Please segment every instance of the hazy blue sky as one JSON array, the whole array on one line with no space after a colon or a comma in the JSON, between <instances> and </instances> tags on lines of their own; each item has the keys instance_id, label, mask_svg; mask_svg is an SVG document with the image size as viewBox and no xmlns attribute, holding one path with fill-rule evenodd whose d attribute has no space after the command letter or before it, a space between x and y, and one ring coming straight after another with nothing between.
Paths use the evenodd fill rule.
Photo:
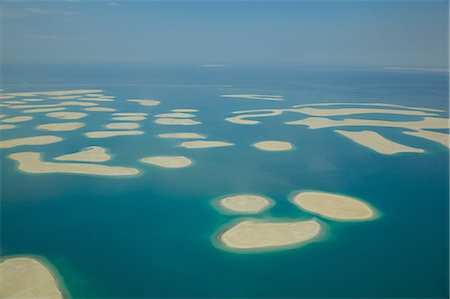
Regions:
<instances>
[{"instance_id":1,"label":"hazy blue sky","mask_svg":"<svg viewBox=\"0 0 450 299\"><path fill-rule=\"evenodd\" d=\"M275 63L322 65L383 66L446 66L448 62L448 1L270 1L180 1L72 1L2 1L2 61L7 62L53 62L57 63L132 62L204 64Z\"/></svg>"}]
</instances>

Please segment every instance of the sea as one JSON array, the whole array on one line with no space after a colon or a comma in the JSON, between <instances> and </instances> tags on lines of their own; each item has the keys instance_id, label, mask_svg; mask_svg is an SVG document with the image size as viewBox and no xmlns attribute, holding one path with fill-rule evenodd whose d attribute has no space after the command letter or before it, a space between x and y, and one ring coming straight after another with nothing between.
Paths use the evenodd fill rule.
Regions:
<instances>
[{"instance_id":1,"label":"sea","mask_svg":"<svg viewBox=\"0 0 450 299\"><path fill-rule=\"evenodd\" d=\"M335 128L313 129L299 125L287 125L283 122L305 118L302 114L284 113L279 116L260 118L258 125L240 125L225 121L234 111L288 108L294 105L318 103L384 103L446 110L439 117L449 117L449 73L401 69L259 65L198 66L193 65L102 64L94 65L2 65L2 93L15 92L87 89L102 89L104 94L116 97L114 102L100 102L100 106L116 108L120 112L145 112L150 114L141 124L144 135L94 139L86 138L82 133L99 130L112 121L109 112L88 112L83 129L67 132L45 132L64 138L63 142L37 146L24 146L1 150L1 257L20 255L42 257L54 268L68 298L448 298L449 291L449 150L440 144L403 134L402 128L358 127L378 132L387 138L406 145L424 149L425 154L410 153L383 155L355 143L334 132ZM224 228L237 221L248 218L259 220L299 220L318 219L324 228L323 236L315 242L296 248L258 252L223 250L216 238ZM60 174L31 174L20 171L8 154L25 151L40 151L45 161L94 145L107 147L114 158L105 165L136 167L142 172L137 176L112 178L86 175ZM379 217L370 221L339 222L313 215L298 208L289 201L292 194L302 190L314 190L342 194L362 199L377 210ZM213 203L222 196L248 193L266 196L276 202L273 207L257 215L223 215ZM194 132L206 135L208 140L232 142L235 146L201 149L186 149L178 146L183 140L158 138L159 133ZM194 126L155 125L153 115L183 108L198 110L194 119L202 123ZM179 169L167 169L139 163L140 158L154 155L183 155L195 161L193 166ZM37 124L59 122L40 113L34 113L31 121L20 123L16 129L1 131L1 139L41 135L35 128ZM250 145L263 140L290 141L296 149L280 153L261 151ZM226 94L281 95L285 101L273 101L220 97ZM416 116L379 115L370 115L371 119L418 120ZM159 106L145 107L127 99L153 99L161 101ZM10 116L23 115L20 110L1 107L1 112ZM83 111L83 107L67 107L68 111ZM369 116L352 115L341 118L365 118Z\"/></svg>"}]
</instances>

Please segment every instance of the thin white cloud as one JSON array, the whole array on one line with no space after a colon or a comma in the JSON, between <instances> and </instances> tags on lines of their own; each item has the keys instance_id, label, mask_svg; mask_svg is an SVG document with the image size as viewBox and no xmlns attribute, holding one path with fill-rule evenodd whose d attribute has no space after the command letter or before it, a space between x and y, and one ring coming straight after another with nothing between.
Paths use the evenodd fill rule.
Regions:
<instances>
[{"instance_id":1,"label":"thin white cloud","mask_svg":"<svg viewBox=\"0 0 450 299\"><path fill-rule=\"evenodd\" d=\"M36 8L25 8L24 10L29 13L35 14L50 15L73 15L77 14L76 12L63 10L51 10Z\"/></svg>"}]
</instances>

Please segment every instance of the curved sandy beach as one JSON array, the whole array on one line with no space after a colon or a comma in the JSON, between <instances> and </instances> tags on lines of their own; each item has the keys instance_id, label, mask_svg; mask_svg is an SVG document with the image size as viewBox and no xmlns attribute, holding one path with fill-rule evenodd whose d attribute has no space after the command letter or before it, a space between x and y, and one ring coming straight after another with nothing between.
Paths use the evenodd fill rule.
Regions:
<instances>
[{"instance_id":1,"label":"curved sandy beach","mask_svg":"<svg viewBox=\"0 0 450 299\"><path fill-rule=\"evenodd\" d=\"M322 216L322 217L334 220L349 221L360 221L373 219L376 215L372 208L360 200L347 196L337 194L315 191L305 191L299 193L293 197L291 201L298 207L310 213Z\"/></svg>"}]
</instances>

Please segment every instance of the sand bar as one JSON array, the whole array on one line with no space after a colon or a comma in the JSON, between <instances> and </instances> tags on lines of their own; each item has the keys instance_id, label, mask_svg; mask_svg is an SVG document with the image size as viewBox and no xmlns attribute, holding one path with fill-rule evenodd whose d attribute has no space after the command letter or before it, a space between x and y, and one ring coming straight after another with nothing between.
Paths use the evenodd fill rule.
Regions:
<instances>
[{"instance_id":1,"label":"sand bar","mask_svg":"<svg viewBox=\"0 0 450 299\"><path fill-rule=\"evenodd\" d=\"M231 98L235 98L254 99L258 100L275 101L284 101L284 100L283 96L275 95L266 95L248 94L230 94L226 95L221 95L221 97Z\"/></svg>"},{"instance_id":2,"label":"sand bar","mask_svg":"<svg viewBox=\"0 0 450 299\"><path fill-rule=\"evenodd\" d=\"M28 92L24 92L8 93L8 95L18 96L22 96L24 97L40 95L59 96L71 95L80 94L95 93L102 92L102 90L63 90L59 91L46 91Z\"/></svg>"},{"instance_id":3,"label":"sand bar","mask_svg":"<svg viewBox=\"0 0 450 299\"><path fill-rule=\"evenodd\" d=\"M174 109L170 110L173 112L180 113L195 113L199 111L197 109L181 108L179 109Z\"/></svg>"},{"instance_id":4,"label":"sand bar","mask_svg":"<svg viewBox=\"0 0 450 299\"><path fill-rule=\"evenodd\" d=\"M305 191L297 194L292 200L293 203L301 209L311 213L316 214L329 219L336 220L368 220L374 218L375 214L371 207L360 200L347 196L337 194L312 191Z\"/></svg>"},{"instance_id":5,"label":"sand bar","mask_svg":"<svg viewBox=\"0 0 450 299\"><path fill-rule=\"evenodd\" d=\"M111 155L106 152L108 151L104 148L99 146L90 146L78 152L73 153L60 156L56 157L55 160L60 161L68 161L89 162L105 162L110 160L111 159Z\"/></svg>"},{"instance_id":6,"label":"sand bar","mask_svg":"<svg viewBox=\"0 0 450 299\"><path fill-rule=\"evenodd\" d=\"M0 124L0 130L5 130L12 129L16 127L16 125L10 124Z\"/></svg>"},{"instance_id":7,"label":"sand bar","mask_svg":"<svg viewBox=\"0 0 450 299\"><path fill-rule=\"evenodd\" d=\"M80 174L106 176L131 176L139 174L139 170L134 168L114 166L110 166L98 164L86 163L64 163L60 162L56 163L52 162L46 162L41 160L41 153L37 152L20 152L9 155L9 157L19 163L18 168L20 170L29 173L39 174L48 173L61 173Z\"/></svg>"},{"instance_id":8,"label":"sand bar","mask_svg":"<svg viewBox=\"0 0 450 299\"><path fill-rule=\"evenodd\" d=\"M10 99L15 97L16 96L6 95L0 95L0 99L3 99L1 100L6 99Z\"/></svg>"},{"instance_id":9,"label":"sand bar","mask_svg":"<svg viewBox=\"0 0 450 299\"><path fill-rule=\"evenodd\" d=\"M253 214L260 213L265 210L272 206L274 203L273 201L265 197L257 195L247 194L239 194L241 195L236 195L224 197L219 199L218 203L219 207L225 209L225 212L238 213Z\"/></svg>"},{"instance_id":10,"label":"sand bar","mask_svg":"<svg viewBox=\"0 0 450 299\"><path fill-rule=\"evenodd\" d=\"M146 117L144 116L121 116L117 117L113 117L112 120L123 121L141 121L146 119Z\"/></svg>"},{"instance_id":11,"label":"sand bar","mask_svg":"<svg viewBox=\"0 0 450 299\"><path fill-rule=\"evenodd\" d=\"M70 120L80 119L86 117L87 115L86 113L78 112L54 112L46 114L46 116L59 119Z\"/></svg>"},{"instance_id":12,"label":"sand bar","mask_svg":"<svg viewBox=\"0 0 450 299\"><path fill-rule=\"evenodd\" d=\"M50 144L62 141L63 139L59 137L51 135L43 135L41 136L25 137L6 140L0 141L0 148L10 148L18 146L35 145L41 145Z\"/></svg>"},{"instance_id":13,"label":"sand bar","mask_svg":"<svg viewBox=\"0 0 450 299\"><path fill-rule=\"evenodd\" d=\"M294 221L290 222L268 221L244 220L238 223L221 233L219 239L225 246L231 249L241 250L264 249L281 249L285 247L300 245L319 236L321 231L321 226L317 220L313 219L308 221Z\"/></svg>"},{"instance_id":14,"label":"sand bar","mask_svg":"<svg viewBox=\"0 0 450 299\"><path fill-rule=\"evenodd\" d=\"M1 122L8 123L15 123L28 121L34 118L30 116L17 116L19 117L15 117L4 119L2 119Z\"/></svg>"},{"instance_id":15,"label":"sand bar","mask_svg":"<svg viewBox=\"0 0 450 299\"><path fill-rule=\"evenodd\" d=\"M226 121L237 124L249 125L253 125L261 123L260 122L260 121L248 119L249 118L266 117L273 116L277 116L282 114L284 110L282 109L258 109L260 110L238 111L232 113L236 114L239 113L243 113L243 114L231 117L225 118ZM259 112L257 113L253 113L254 112ZM248 113L252 113L252 114L248 114Z\"/></svg>"},{"instance_id":16,"label":"sand bar","mask_svg":"<svg viewBox=\"0 0 450 299\"><path fill-rule=\"evenodd\" d=\"M13 101L3 101L2 103L11 105L15 105L26 104L26 102L22 101L15 100Z\"/></svg>"},{"instance_id":17,"label":"sand bar","mask_svg":"<svg viewBox=\"0 0 450 299\"><path fill-rule=\"evenodd\" d=\"M61 102L57 104L39 104L19 105L7 107L10 109L25 109L44 108L49 108L65 106L94 106L98 105L97 103L85 102L72 101L69 101L65 102Z\"/></svg>"},{"instance_id":18,"label":"sand bar","mask_svg":"<svg viewBox=\"0 0 450 299\"><path fill-rule=\"evenodd\" d=\"M22 111L25 113L45 113L49 112L62 111L66 109L67 108L61 107L57 108L42 108L26 110Z\"/></svg>"},{"instance_id":19,"label":"sand bar","mask_svg":"<svg viewBox=\"0 0 450 299\"><path fill-rule=\"evenodd\" d=\"M131 122L126 122L122 123L110 123L104 126L107 128L110 129L132 129L136 129L140 127L141 126L137 123Z\"/></svg>"},{"instance_id":20,"label":"sand bar","mask_svg":"<svg viewBox=\"0 0 450 299\"><path fill-rule=\"evenodd\" d=\"M49 97L49 99L54 100L69 100L76 99L80 98L81 95L72 95L70 96L57 96Z\"/></svg>"},{"instance_id":21,"label":"sand bar","mask_svg":"<svg viewBox=\"0 0 450 299\"><path fill-rule=\"evenodd\" d=\"M445 110L431 108L415 107L405 106L396 104L376 103L315 103L311 104L304 104L292 106L295 108L299 107L312 106L337 106L341 105L352 106L374 106L389 107L400 108L404 109L417 110L433 112L445 112Z\"/></svg>"},{"instance_id":22,"label":"sand bar","mask_svg":"<svg viewBox=\"0 0 450 299\"><path fill-rule=\"evenodd\" d=\"M312 116L339 116L361 114L390 114L401 115L424 116L435 116L436 114L421 111L411 110L382 109L364 108L344 108L328 109L306 108L297 108L295 109L290 109L287 111L295 112Z\"/></svg>"},{"instance_id":23,"label":"sand bar","mask_svg":"<svg viewBox=\"0 0 450 299\"><path fill-rule=\"evenodd\" d=\"M404 134L421 138L425 139L442 144L448 148L450 148L449 134L443 133L424 130L420 130L416 131L406 131L402 133Z\"/></svg>"},{"instance_id":24,"label":"sand bar","mask_svg":"<svg viewBox=\"0 0 450 299\"><path fill-rule=\"evenodd\" d=\"M164 113L155 115L155 117L164 118L191 118L195 117L195 115L187 113L175 112L173 113Z\"/></svg>"},{"instance_id":25,"label":"sand bar","mask_svg":"<svg viewBox=\"0 0 450 299\"><path fill-rule=\"evenodd\" d=\"M168 133L158 134L158 137L163 138L184 139L204 139L207 137L205 136L197 133L189 132L181 132L179 133Z\"/></svg>"},{"instance_id":26,"label":"sand bar","mask_svg":"<svg viewBox=\"0 0 450 299\"><path fill-rule=\"evenodd\" d=\"M405 153L409 152L414 153L422 153L425 151L422 149L410 147L390 140L382 136L378 133L373 131L351 131L335 130L335 132L340 134L346 137L359 144L375 151L381 154L390 155L401 153Z\"/></svg>"},{"instance_id":27,"label":"sand bar","mask_svg":"<svg viewBox=\"0 0 450 299\"><path fill-rule=\"evenodd\" d=\"M186 141L180 144L180 146L185 148L192 149L210 148L219 147L233 146L235 144L233 143L226 142L220 141L213 141L201 140L197 140L195 141Z\"/></svg>"},{"instance_id":28,"label":"sand bar","mask_svg":"<svg viewBox=\"0 0 450 299\"><path fill-rule=\"evenodd\" d=\"M261 150L268 151L288 151L293 149L293 145L291 143L283 141L262 141L260 142L255 143L251 146L253 146Z\"/></svg>"},{"instance_id":29,"label":"sand bar","mask_svg":"<svg viewBox=\"0 0 450 299\"><path fill-rule=\"evenodd\" d=\"M84 108L85 111L102 112L113 112L117 111L116 109L107 107L87 107L89 108Z\"/></svg>"},{"instance_id":30,"label":"sand bar","mask_svg":"<svg viewBox=\"0 0 450 299\"><path fill-rule=\"evenodd\" d=\"M125 131L94 131L85 133L84 135L89 138L104 138L120 136L124 136L141 135L145 133L143 131L133 130L127 130Z\"/></svg>"},{"instance_id":31,"label":"sand bar","mask_svg":"<svg viewBox=\"0 0 450 299\"><path fill-rule=\"evenodd\" d=\"M148 113L138 112L116 112L118 113L113 113L114 116L148 116Z\"/></svg>"},{"instance_id":32,"label":"sand bar","mask_svg":"<svg viewBox=\"0 0 450 299\"><path fill-rule=\"evenodd\" d=\"M66 123L56 123L42 124L38 126L37 127L38 130L53 131L71 131L76 130L84 126L85 126L85 124L80 122L68 122Z\"/></svg>"},{"instance_id":33,"label":"sand bar","mask_svg":"<svg viewBox=\"0 0 450 299\"><path fill-rule=\"evenodd\" d=\"M130 99L129 102L136 102L143 106L156 106L160 104L160 101L155 100L139 99Z\"/></svg>"},{"instance_id":34,"label":"sand bar","mask_svg":"<svg viewBox=\"0 0 450 299\"><path fill-rule=\"evenodd\" d=\"M158 118L153 121L157 124L164 125L198 125L202 123L191 119L187 119L171 118Z\"/></svg>"},{"instance_id":35,"label":"sand bar","mask_svg":"<svg viewBox=\"0 0 450 299\"><path fill-rule=\"evenodd\" d=\"M44 101L44 99L32 98L26 98L28 99L23 99L23 101L30 102L39 102Z\"/></svg>"},{"instance_id":36,"label":"sand bar","mask_svg":"<svg viewBox=\"0 0 450 299\"><path fill-rule=\"evenodd\" d=\"M63 299L64 297L57 284L55 277L43 263L34 258L28 257L11 257L0 262L0 282L1 288L0 293L0 297L4 299L26 299L28 298Z\"/></svg>"},{"instance_id":37,"label":"sand bar","mask_svg":"<svg viewBox=\"0 0 450 299\"><path fill-rule=\"evenodd\" d=\"M146 157L141 159L140 162L154 165L165 168L181 168L189 166L192 164L192 160L186 157L182 156L154 156L150 157Z\"/></svg>"}]
</instances>

